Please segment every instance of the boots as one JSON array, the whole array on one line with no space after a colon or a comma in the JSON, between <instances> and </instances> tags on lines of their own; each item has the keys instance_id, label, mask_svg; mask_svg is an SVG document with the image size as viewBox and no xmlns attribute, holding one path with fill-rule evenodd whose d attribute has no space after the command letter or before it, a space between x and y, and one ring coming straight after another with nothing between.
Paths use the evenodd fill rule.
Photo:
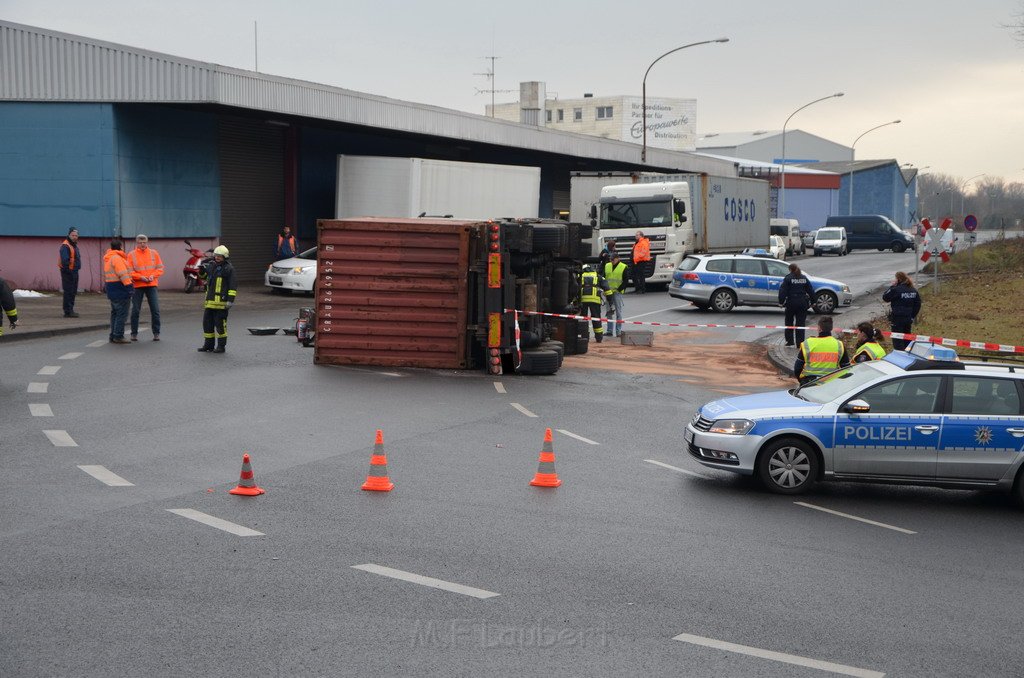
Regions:
<instances>
[{"instance_id":1,"label":"boots","mask_svg":"<svg viewBox=\"0 0 1024 678\"><path fill-rule=\"evenodd\" d=\"M226 338L218 338L216 348L213 349L212 353L224 353L226 349Z\"/></svg>"},{"instance_id":2,"label":"boots","mask_svg":"<svg viewBox=\"0 0 1024 678\"><path fill-rule=\"evenodd\" d=\"M214 338L206 338L202 346L197 349L198 352L214 352Z\"/></svg>"}]
</instances>

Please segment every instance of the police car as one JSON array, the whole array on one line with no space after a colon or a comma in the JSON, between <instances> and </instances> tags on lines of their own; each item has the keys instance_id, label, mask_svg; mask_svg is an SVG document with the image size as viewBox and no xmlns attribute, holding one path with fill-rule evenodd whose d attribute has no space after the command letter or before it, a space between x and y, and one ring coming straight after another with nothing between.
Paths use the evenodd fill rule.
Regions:
<instances>
[{"instance_id":1,"label":"police car","mask_svg":"<svg viewBox=\"0 0 1024 678\"><path fill-rule=\"evenodd\" d=\"M680 263L668 288L669 296L690 301L703 310L710 309L721 312L729 312L737 305L778 306L778 293L784 277L789 273L788 265L766 256L739 254L720 254L716 255L687 255ZM815 311L822 314L832 313L838 306L851 306L853 297L848 284L836 281L807 275L814 290L812 305Z\"/></svg>"},{"instance_id":2,"label":"police car","mask_svg":"<svg viewBox=\"0 0 1024 678\"><path fill-rule=\"evenodd\" d=\"M685 428L684 439L688 453L705 466L759 478L772 491L784 494L803 494L818 480L864 481L971 488L993 488L1011 492L1024 505L1024 367L1003 364L960 362L953 350L919 341L880 360L840 369L796 389L728 398L704 404Z\"/></svg>"}]
</instances>

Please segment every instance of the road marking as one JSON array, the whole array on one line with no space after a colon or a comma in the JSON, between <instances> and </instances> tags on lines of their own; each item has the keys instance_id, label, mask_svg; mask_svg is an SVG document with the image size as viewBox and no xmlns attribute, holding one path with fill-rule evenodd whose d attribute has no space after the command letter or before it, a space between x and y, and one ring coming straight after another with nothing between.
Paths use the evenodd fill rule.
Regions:
<instances>
[{"instance_id":1,"label":"road marking","mask_svg":"<svg viewBox=\"0 0 1024 678\"><path fill-rule=\"evenodd\" d=\"M879 522L874 521L849 514L840 512L826 508L803 502L794 502L795 504L834 515L861 522L907 534L918 534L913 531Z\"/></svg>"},{"instance_id":2,"label":"road marking","mask_svg":"<svg viewBox=\"0 0 1024 678\"><path fill-rule=\"evenodd\" d=\"M79 465L78 468L100 481L109 486L134 486L134 484L117 475L100 465Z\"/></svg>"},{"instance_id":3,"label":"road marking","mask_svg":"<svg viewBox=\"0 0 1024 678\"><path fill-rule=\"evenodd\" d=\"M669 308L659 310L623 318L623 320L628 321L668 311L686 309L691 307L691 304L687 304L680 306L676 306Z\"/></svg>"},{"instance_id":4,"label":"road marking","mask_svg":"<svg viewBox=\"0 0 1024 678\"><path fill-rule=\"evenodd\" d=\"M861 678L884 678L885 674L880 672L793 655L702 637L683 633L672 639L692 644L800 666Z\"/></svg>"},{"instance_id":5,"label":"road marking","mask_svg":"<svg viewBox=\"0 0 1024 678\"><path fill-rule=\"evenodd\" d=\"M435 588L482 599L492 598L500 595L500 594L416 574L374 564L353 565L352 568L429 587Z\"/></svg>"},{"instance_id":6,"label":"road marking","mask_svg":"<svg viewBox=\"0 0 1024 678\"><path fill-rule=\"evenodd\" d=\"M72 360L78 358L84 354L81 352L70 352L63 355L58 358L60 360Z\"/></svg>"},{"instance_id":7,"label":"road marking","mask_svg":"<svg viewBox=\"0 0 1024 678\"><path fill-rule=\"evenodd\" d=\"M562 429L556 429L561 433L567 436L578 440L591 445L599 445L599 443L595 441L589 439L578 435L566 430Z\"/></svg>"},{"instance_id":8,"label":"road marking","mask_svg":"<svg viewBox=\"0 0 1024 678\"><path fill-rule=\"evenodd\" d=\"M50 417L54 416L51 408L49 404L29 404L30 412L33 417Z\"/></svg>"},{"instance_id":9,"label":"road marking","mask_svg":"<svg viewBox=\"0 0 1024 678\"><path fill-rule=\"evenodd\" d=\"M36 373L39 375L54 375L62 368L59 366L45 366Z\"/></svg>"},{"instance_id":10,"label":"road marking","mask_svg":"<svg viewBox=\"0 0 1024 678\"><path fill-rule=\"evenodd\" d=\"M496 390L499 394L503 394L507 393L507 392L504 386L501 382L493 382L494 386Z\"/></svg>"},{"instance_id":11,"label":"road marking","mask_svg":"<svg viewBox=\"0 0 1024 678\"><path fill-rule=\"evenodd\" d=\"M47 393L49 382L30 382L28 385L27 392L30 393Z\"/></svg>"},{"instance_id":12,"label":"road marking","mask_svg":"<svg viewBox=\"0 0 1024 678\"><path fill-rule=\"evenodd\" d=\"M659 461L648 459L643 461L656 465L685 474L696 477L709 480L711 479L711 477L691 471L673 466Z\"/></svg>"},{"instance_id":13,"label":"road marking","mask_svg":"<svg viewBox=\"0 0 1024 678\"><path fill-rule=\"evenodd\" d=\"M513 402L510 405L525 415L532 418L537 418L538 416L520 404Z\"/></svg>"},{"instance_id":14,"label":"road marking","mask_svg":"<svg viewBox=\"0 0 1024 678\"><path fill-rule=\"evenodd\" d=\"M264 536L264 533L249 528L191 509L166 509L170 512L206 525L240 536Z\"/></svg>"},{"instance_id":15,"label":"road marking","mask_svg":"<svg viewBox=\"0 0 1024 678\"><path fill-rule=\"evenodd\" d=\"M43 432L54 446L61 447L77 447L78 445L65 430L44 430Z\"/></svg>"},{"instance_id":16,"label":"road marking","mask_svg":"<svg viewBox=\"0 0 1024 678\"><path fill-rule=\"evenodd\" d=\"M87 344L87 347L94 348L100 347L110 342L107 340L98 340Z\"/></svg>"}]
</instances>

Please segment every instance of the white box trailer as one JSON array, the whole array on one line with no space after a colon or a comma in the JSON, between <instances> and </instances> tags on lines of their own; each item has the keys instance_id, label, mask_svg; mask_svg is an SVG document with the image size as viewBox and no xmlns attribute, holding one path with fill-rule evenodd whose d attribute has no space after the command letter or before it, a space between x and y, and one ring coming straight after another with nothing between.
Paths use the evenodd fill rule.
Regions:
<instances>
[{"instance_id":1,"label":"white box trailer","mask_svg":"<svg viewBox=\"0 0 1024 678\"><path fill-rule=\"evenodd\" d=\"M367 217L415 218L424 215L476 220L503 218L535 218L539 216L540 190L540 168L535 167L395 157L339 155L337 161L336 218Z\"/></svg>"}]
</instances>

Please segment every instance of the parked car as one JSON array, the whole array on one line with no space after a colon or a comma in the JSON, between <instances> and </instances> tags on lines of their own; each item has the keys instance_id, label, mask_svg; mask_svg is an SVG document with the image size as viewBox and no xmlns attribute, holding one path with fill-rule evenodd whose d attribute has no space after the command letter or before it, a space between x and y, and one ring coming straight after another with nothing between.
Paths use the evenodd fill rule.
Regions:
<instances>
[{"instance_id":1,"label":"parked car","mask_svg":"<svg viewBox=\"0 0 1024 678\"><path fill-rule=\"evenodd\" d=\"M844 227L825 227L820 229L816 232L813 247L813 252L814 256L820 256L824 254L835 254L841 256L847 255L849 251L847 235Z\"/></svg>"},{"instance_id":2,"label":"parked car","mask_svg":"<svg viewBox=\"0 0 1024 678\"><path fill-rule=\"evenodd\" d=\"M674 273L667 291L671 297L690 301L703 310L710 309L720 312L727 312L738 306L778 306L778 293L783 279L789 272L786 264L763 255L727 254L703 255L694 254L685 256ZM824 314L832 313L837 307L852 305L852 294L847 284L829 279L807 276L814 290L812 306L816 312Z\"/></svg>"},{"instance_id":3,"label":"parked car","mask_svg":"<svg viewBox=\"0 0 1024 678\"><path fill-rule=\"evenodd\" d=\"M807 252L805 251L813 248L813 244L816 232L816 230L811 231L801 231L801 238L804 248L803 252Z\"/></svg>"},{"instance_id":4,"label":"parked car","mask_svg":"<svg viewBox=\"0 0 1024 678\"><path fill-rule=\"evenodd\" d=\"M769 250L773 257L780 260L785 260L788 251L787 244L787 240L777 235L772 235L770 238L770 243Z\"/></svg>"},{"instance_id":5,"label":"parked car","mask_svg":"<svg viewBox=\"0 0 1024 678\"><path fill-rule=\"evenodd\" d=\"M804 254L805 246L801 233L799 222L795 219L786 219L774 218L770 220L770 234L781 236L786 244L786 255Z\"/></svg>"},{"instance_id":6,"label":"parked car","mask_svg":"<svg viewBox=\"0 0 1024 678\"><path fill-rule=\"evenodd\" d=\"M897 253L914 248L914 240L887 217L880 215L856 215L852 216L831 216L827 218L826 227L844 227L848 237L848 250L865 249L876 249L881 252L888 248Z\"/></svg>"},{"instance_id":7,"label":"parked car","mask_svg":"<svg viewBox=\"0 0 1024 678\"><path fill-rule=\"evenodd\" d=\"M278 261L271 264L265 273L265 286L278 290L298 291L312 293L317 275L317 250L315 246L294 257Z\"/></svg>"}]
</instances>

